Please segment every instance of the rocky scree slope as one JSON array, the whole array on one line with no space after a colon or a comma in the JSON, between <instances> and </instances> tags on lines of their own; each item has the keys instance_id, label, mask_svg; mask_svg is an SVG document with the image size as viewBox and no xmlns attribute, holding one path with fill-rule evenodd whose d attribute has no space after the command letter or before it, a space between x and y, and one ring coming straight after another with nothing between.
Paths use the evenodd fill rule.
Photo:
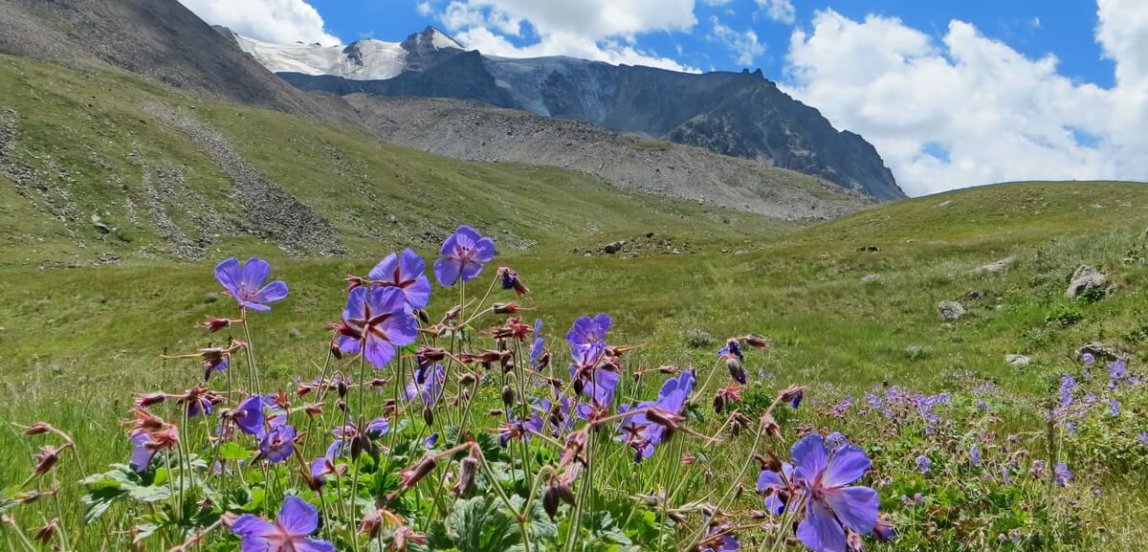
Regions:
<instances>
[{"instance_id":1,"label":"rocky scree slope","mask_svg":"<svg viewBox=\"0 0 1148 552\"><path fill-rule=\"evenodd\" d=\"M550 119L522 111L492 108L477 102L439 99L389 98L357 94L346 97L372 131L386 141L452 157L485 162L514 162L561 167L595 175L624 190L658 194L752 212L785 220L829 219L852 212L873 202L865 195L804 174L718 154L702 149L636 135L618 134L587 123L570 120Z\"/></svg>"}]
</instances>

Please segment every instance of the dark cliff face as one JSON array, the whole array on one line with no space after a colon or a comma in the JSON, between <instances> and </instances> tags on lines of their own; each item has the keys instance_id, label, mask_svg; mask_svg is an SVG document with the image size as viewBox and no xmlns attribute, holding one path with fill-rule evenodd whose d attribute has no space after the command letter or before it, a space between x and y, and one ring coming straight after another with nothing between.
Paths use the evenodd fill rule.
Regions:
<instances>
[{"instance_id":1,"label":"dark cliff face","mask_svg":"<svg viewBox=\"0 0 1148 552\"><path fill-rule=\"evenodd\" d=\"M351 81L335 77L286 74L281 75L299 88L342 94L358 92L391 97L402 96L475 100L499 107L521 109L542 115L586 121L614 130L642 133L679 143L703 147L722 154L752 159L817 176L884 201L905 197L874 147L856 134L838 131L816 110L789 97L758 72L690 74L639 66L619 66L568 58L508 59L482 56L478 51L427 48L433 28L409 37L402 45L407 51L407 66L401 75L385 81Z\"/></svg>"}]
</instances>

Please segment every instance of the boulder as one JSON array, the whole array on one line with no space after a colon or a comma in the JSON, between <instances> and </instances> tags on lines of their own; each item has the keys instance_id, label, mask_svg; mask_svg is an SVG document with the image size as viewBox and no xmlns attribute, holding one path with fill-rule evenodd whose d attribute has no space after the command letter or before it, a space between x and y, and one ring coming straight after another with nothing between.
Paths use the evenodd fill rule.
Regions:
<instances>
[{"instance_id":1,"label":"boulder","mask_svg":"<svg viewBox=\"0 0 1148 552\"><path fill-rule=\"evenodd\" d=\"M1024 367L1030 365L1031 361L1030 357L1024 355L1014 354L1006 354L1005 357L1005 361L1010 365L1016 367Z\"/></svg>"},{"instance_id":2,"label":"boulder","mask_svg":"<svg viewBox=\"0 0 1148 552\"><path fill-rule=\"evenodd\" d=\"M615 254L620 251L625 243L624 241L616 241L605 245L603 248L603 251L608 254Z\"/></svg>"},{"instance_id":3,"label":"boulder","mask_svg":"<svg viewBox=\"0 0 1148 552\"><path fill-rule=\"evenodd\" d=\"M1014 261L1014 257L1009 257L979 267L973 270L974 273L1000 273L1007 269Z\"/></svg>"},{"instance_id":4,"label":"boulder","mask_svg":"<svg viewBox=\"0 0 1148 552\"><path fill-rule=\"evenodd\" d=\"M880 279L880 275L875 273L869 273L871 274L866 274L861 277L861 281L864 283L872 282Z\"/></svg>"},{"instance_id":5,"label":"boulder","mask_svg":"<svg viewBox=\"0 0 1148 552\"><path fill-rule=\"evenodd\" d=\"M1083 357L1084 354L1090 354L1098 360L1113 361L1126 357L1126 355L1112 347L1103 344L1098 342L1090 342L1077 349L1076 353L1077 357Z\"/></svg>"},{"instance_id":6,"label":"boulder","mask_svg":"<svg viewBox=\"0 0 1148 552\"><path fill-rule=\"evenodd\" d=\"M945 300L947 301L941 301L937 306L938 313L945 322L953 322L959 320L966 312L966 311L962 304L956 301Z\"/></svg>"},{"instance_id":7,"label":"boulder","mask_svg":"<svg viewBox=\"0 0 1148 552\"><path fill-rule=\"evenodd\" d=\"M1091 288L1101 288L1106 287L1108 283L1108 279L1106 274L1088 265L1082 265L1073 273L1066 291L1065 296L1069 298L1075 298L1079 297Z\"/></svg>"}]
</instances>

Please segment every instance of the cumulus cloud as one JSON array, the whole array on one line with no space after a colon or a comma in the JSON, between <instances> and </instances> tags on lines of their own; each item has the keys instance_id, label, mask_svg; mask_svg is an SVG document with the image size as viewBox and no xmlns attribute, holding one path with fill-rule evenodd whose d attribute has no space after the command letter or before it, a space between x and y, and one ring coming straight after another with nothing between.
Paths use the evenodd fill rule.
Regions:
<instances>
[{"instance_id":1,"label":"cumulus cloud","mask_svg":"<svg viewBox=\"0 0 1148 552\"><path fill-rule=\"evenodd\" d=\"M743 66L749 66L753 64L755 59L765 53L765 46L759 42L757 34L750 28L743 32L738 32L720 22L717 17L711 17L712 32L709 36L710 39L721 43L735 53L736 63Z\"/></svg>"},{"instance_id":2,"label":"cumulus cloud","mask_svg":"<svg viewBox=\"0 0 1148 552\"><path fill-rule=\"evenodd\" d=\"M830 10L816 12L811 29L793 32L786 66L787 91L803 102L818 107L837 127L857 131L876 146L907 194L918 195L960 187L1019 179L1148 179L1148 143L1141 132L1148 124L1148 4L1134 0L1100 0L1097 38L1107 56L1116 61L1117 85L1109 90L1059 75L1055 56L1032 59L983 34L970 23L952 20L941 40L936 39L893 18L870 16L858 22Z\"/></svg>"},{"instance_id":3,"label":"cumulus cloud","mask_svg":"<svg viewBox=\"0 0 1148 552\"><path fill-rule=\"evenodd\" d=\"M225 26L242 35L271 42L282 43L292 43L298 41L309 43L317 42L326 45L340 44L341 40L324 29L324 22L317 10L304 0L178 0L207 23Z\"/></svg>"},{"instance_id":4,"label":"cumulus cloud","mask_svg":"<svg viewBox=\"0 0 1148 552\"><path fill-rule=\"evenodd\" d=\"M655 32L688 31L698 24L694 12L694 0L584 0L577 2L562 0L453 0L437 7L438 19L454 37L467 46L493 55L510 57L564 55L621 64L644 65L675 70L692 70L673 59L638 47L637 36ZM523 46L522 39L527 23L537 37Z\"/></svg>"},{"instance_id":5,"label":"cumulus cloud","mask_svg":"<svg viewBox=\"0 0 1148 552\"><path fill-rule=\"evenodd\" d=\"M755 0L756 4L760 7L769 18L775 21L791 24L795 22L796 18L796 11L790 0Z\"/></svg>"}]
</instances>

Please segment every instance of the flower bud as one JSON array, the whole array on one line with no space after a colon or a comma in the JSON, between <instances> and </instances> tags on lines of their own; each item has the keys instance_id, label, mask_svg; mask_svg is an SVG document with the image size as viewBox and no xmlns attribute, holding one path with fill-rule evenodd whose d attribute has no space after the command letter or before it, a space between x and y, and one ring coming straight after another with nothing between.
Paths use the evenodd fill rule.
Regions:
<instances>
[{"instance_id":1,"label":"flower bud","mask_svg":"<svg viewBox=\"0 0 1148 552\"><path fill-rule=\"evenodd\" d=\"M58 461L60 449L49 446L43 446L39 452L34 455L35 462L34 471L37 475L42 475L52 469Z\"/></svg>"},{"instance_id":2,"label":"flower bud","mask_svg":"<svg viewBox=\"0 0 1148 552\"><path fill-rule=\"evenodd\" d=\"M52 426L46 422L38 421L25 428L24 435L28 436L44 434L52 431Z\"/></svg>"},{"instance_id":3,"label":"flower bud","mask_svg":"<svg viewBox=\"0 0 1148 552\"><path fill-rule=\"evenodd\" d=\"M50 522L43 526L36 529L35 530L34 540L46 544L51 541L60 526L60 522L58 518L54 518Z\"/></svg>"},{"instance_id":4,"label":"flower bud","mask_svg":"<svg viewBox=\"0 0 1148 552\"><path fill-rule=\"evenodd\" d=\"M455 485L453 490L457 496L463 496L469 493L473 486L478 465L478 460L472 456L464 457L460 462L458 480Z\"/></svg>"},{"instance_id":5,"label":"flower bud","mask_svg":"<svg viewBox=\"0 0 1148 552\"><path fill-rule=\"evenodd\" d=\"M744 338L746 343L755 348L760 349L764 349L768 348L770 344L769 339L763 336L755 335L749 335Z\"/></svg>"},{"instance_id":6,"label":"flower bud","mask_svg":"<svg viewBox=\"0 0 1148 552\"><path fill-rule=\"evenodd\" d=\"M745 385L747 382L747 377L741 361L737 358L732 356L726 357L726 366L732 378L740 384Z\"/></svg>"},{"instance_id":7,"label":"flower bud","mask_svg":"<svg viewBox=\"0 0 1148 552\"><path fill-rule=\"evenodd\" d=\"M493 312L496 314L512 314L517 313L520 309L520 305L514 301L509 303L495 303L492 307Z\"/></svg>"},{"instance_id":8,"label":"flower bud","mask_svg":"<svg viewBox=\"0 0 1148 552\"><path fill-rule=\"evenodd\" d=\"M434 421L434 414L432 410L429 405L425 405L422 411L422 416L425 423L429 426L433 425Z\"/></svg>"},{"instance_id":9,"label":"flower bud","mask_svg":"<svg viewBox=\"0 0 1148 552\"><path fill-rule=\"evenodd\" d=\"M504 385L501 390L501 398L504 405L509 408L513 403L515 398L515 394L513 388L508 385Z\"/></svg>"}]
</instances>

